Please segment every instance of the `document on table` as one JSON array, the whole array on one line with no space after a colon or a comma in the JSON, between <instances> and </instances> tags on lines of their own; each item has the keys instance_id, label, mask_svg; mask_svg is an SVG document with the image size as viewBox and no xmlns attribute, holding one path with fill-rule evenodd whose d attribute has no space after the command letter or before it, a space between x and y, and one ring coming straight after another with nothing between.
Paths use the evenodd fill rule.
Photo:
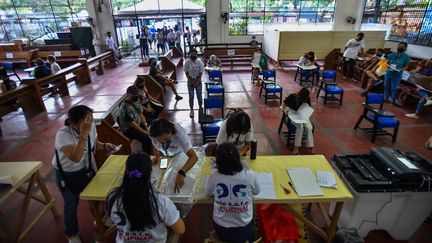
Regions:
<instances>
[{"instance_id":1,"label":"document on table","mask_svg":"<svg viewBox=\"0 0 432 243\"><path fill-rule=\"evenodd\" d=\"M322 191L313 177L311 170L308 168L288 168L287 170L290 177L295 190L298 196L302 197L303 196L316 196L323 195Z\"/></svg>"},{"instance_id":2,"label":"document on table","mask_svg":"<svg viewBox=\"0 0 432 243\"><path fill-rule=\"evenodd\" d=\"M6 58L7 58L9 59L14 58L13 53L8 53L10 52L6 53Z\"/></svg>"},{"instance_id":3,"label":"document on table","mask_svg":"<svg viewBox=\"0 0 432 243\"><path fill-rule=\"evenodd\" d=\"M9 175L1 175L0 178L0 184L13 186L14 184L12 177Z\"/></svg>"},{"instance_id":4,"label":"document on table","mask_svg":"<svg viewBox=\"0 0 432 243\"><path fill-rule=\"evenodd\" d=\"M303 103L296 112L289 112L288 115L291 120L295 123L307 123L310 117L314 111L307 103Z\"/></svg>"},{"instance_id":5,"label":"document on table","mask_svg":"<svg viewBox=\"0 0 432 243\"><path fill-rule=\"evenodd\" d=\"M255 198L266 199L276 199L275 191L272 174L270 173L255 173L258 183L260 187L260 192L258 195L254 196Z\"/></svg>"},{"instance_id":6,"label":"document on table","mask_svg":"<svg viewBox=\"0 0 432 243\"><path fill-rule=\"evenodd\" d=\"M316 172L318 185L322 187L334 188L335 190L337 187L337 185L335 176L332 172L326 171L319 171L317 170Z\"/></svg>"}]
</instances>

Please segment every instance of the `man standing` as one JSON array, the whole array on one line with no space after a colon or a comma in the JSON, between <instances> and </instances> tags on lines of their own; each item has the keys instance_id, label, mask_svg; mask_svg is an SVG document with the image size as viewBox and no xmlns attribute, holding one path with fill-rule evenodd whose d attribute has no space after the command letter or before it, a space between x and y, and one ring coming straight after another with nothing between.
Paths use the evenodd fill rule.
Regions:
<instances>
[{"instance_id":1,"label":"man standing","mask_svg":"<svg viewBox=\"0 0 432 243\"><path fill-rule=\"evenodd\" d=\"M190 53L191 49L192 37L191 32L188 26L186 26L186 34L185 32L186 36L185 35L186 39L186 40L188 44L189 51Z\"/></svg>"},{"instance_id":2,"label":"man standing","mask_svg":"<svg viewBox=\"0 0 432 243\"><path fill-rule=\"evenodd\" d=\"M170 49L172 49L175 45L176 38L175 34L172 29L169 29L169 34L168 32L167 37L169 48Z\"/></svg>"},{"instance_id":3,"label":"man standing","mask_svg":"<svg viewBox=\"0 0 432 243\"><path fill-rule=\"evenodd\" d=\"M111 33L112 32L107 32L106 44L108 48L113 50L114 52L116 48L115 44L115 41L112 36Z\"/></svg>"},{"instance_id":4,"label":"man standing","mask_svg":"<svg viewBox=\"0 0 432 243\"><path fill-rule=\"evenodd\" d=\"M175 44L176 48L180 51L182 51L181 44L182 33L179 28L177 24L174 29L175 31L175 35L176 39L175 40Z\"/></svg>"},{"instance_id":5,"label":"man standing","mask_svg":"<svg viewBox=\"0 0 432 243\"><path fill-rule=\"evenodd\" d=\"M365 44L363 38L364 40L364 33L360 32L362 33L358 33L356 38L348 41L345 47L345 51L343 55L344 59L343 76L344 81L348 75L349 78L353 78L354 74L354 65L356 58L357 60L358 52L360 51L362 56L364 56L364 50Z\"/></svg>"},{"instance_id":6,"label":"man standing","mask_svg":"<svg viewBox=\"0 0 432 243\"><path fill-rule=\"evenodd\" d=\"M196 90L198 103L199 105L199 109L202 109L202 85L201 78L204 71L204 65L201 61L197 59L197 52L194 48L189 52L190 58L185 62L184 66L184 70L187 77L188 83L189 102L190 108L190 117L193 118L194 116L193 105L194 107L194 90Z\"/></svg>"}]
</instances>

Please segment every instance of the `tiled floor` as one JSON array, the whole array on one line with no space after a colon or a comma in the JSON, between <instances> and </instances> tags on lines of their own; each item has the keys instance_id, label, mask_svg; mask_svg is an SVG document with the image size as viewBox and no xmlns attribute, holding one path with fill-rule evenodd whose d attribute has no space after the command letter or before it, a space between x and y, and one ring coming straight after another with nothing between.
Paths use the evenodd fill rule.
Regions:
<instances>
[{"instance_id":1,"label":"tiled floor","mask_svg":"<svg viewBox=\"0 0 432 243\"><path fill-rule=\"evenodd\" d=\"M114 100L119 98L134 80L137 74L147 73L148 68L139 68L135 63L125 61L115 69L109 70L102 76L93 76L93 83L80 87L70 83L70 97L46 97L47 112L26 118L20 110L5 116L0 124L3 129L3 135L0 139L0 161L19 161L38 160L43 161L42 176L44 176L51 195L57 200L56 205L58 209L62 209L62 200L53 180L51 161L53 154L54 137L57 130L63 125L66 111L72 106L78 104L86 104L98 112L104 112ZM363 91L354 83L338 80L345 90L345 98L342 106L335 104L324 105L315 99L316 90L312 89L312 105L315 110L312 119L314 125L315 151L330 160L334 154L345 153L366 153L372 146L388 146L416 152L428 158L432 158L432 151L425 148L424 143L432 134L432 113L428 107L424 116L419 120L411 120L404 117L405 113L413 111L413 106L401 108L385 106L400 119L401 127L397 142L393 145L389 138L378 138L375 145L361 132L352 129L362 110L360 93ZM259 88L252 85L248 68L244 71L224 72L224 84L226 91L226 108L243 108L251 117L259 147L258 151L259 155L270 154L291 154L291 150L286 147L286 139L276 133L281 115L278 102L270 102L266 105L262 99L258 97ZM186 81L183 71L178 70L178 92L186 99L176 102L172 99L173 95L168 88L167 109L161 116L180 123L189 133L195 145L201 145L201 133L197 119L189 119ZM207 206L195 206L187 218L187 231L182 242L188 243L202 242L211 228L211 208ZM62 218L55 220L48 214L33 230L25 242L66 242L62 233ZM79 215L81 234L85 242L92 242L94 238L94 228L87 202L81 202L79 210ZM284 96L299 90L299 84L293 82L294 71L277 71L278 81L284 88ZM432 242L432 223L423 224L408 242ZM2 205L2 209L12 221L20 204L16 204L22 197L15 194L10 200ZM397 242L381 231L369 233L366 242ZM318 238L311 236L311 242L321 242ZM32 204L32 208L38 207Z\"/></svg>"}]
</instances>

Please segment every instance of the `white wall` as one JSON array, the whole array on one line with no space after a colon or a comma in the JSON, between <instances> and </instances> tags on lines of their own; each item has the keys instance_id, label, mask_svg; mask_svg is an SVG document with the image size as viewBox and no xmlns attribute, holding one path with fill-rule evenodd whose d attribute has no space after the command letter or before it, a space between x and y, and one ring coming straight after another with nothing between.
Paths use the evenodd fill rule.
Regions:
<instances>
[{"instance_id":1,"label":"white wall","mask_svg":"<svg viewBox=\"0 0 432 243\"><path fill-rule=\"evenodd\" d=\"M365 0L336 0L333 29L337 31L348 31L353 30L357 31L360 30L361 23L363 11ZM346 22L346 17L352 17L356 19L355 24L351 24Z\"/></svg>"}]
</instances>

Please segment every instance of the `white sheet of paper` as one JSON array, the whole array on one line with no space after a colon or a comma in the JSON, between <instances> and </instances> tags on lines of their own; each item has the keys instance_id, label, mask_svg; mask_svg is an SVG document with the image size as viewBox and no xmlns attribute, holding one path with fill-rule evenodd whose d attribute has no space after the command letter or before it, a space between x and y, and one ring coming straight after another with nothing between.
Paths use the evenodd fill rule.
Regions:
<instances>
[{"instance_id":1,"label":"white sheet of paper","mask_svg":"<svg viewBox=\"0 0 432 243\"><path fill-rule=\"evenodd\" d=\"M80 55L84 56L86 53L84 49L80 50Z\"/></svg>"},{"instance_id":2,"label":"white sheet of paper","mask_svg":"<svg viewBox=\"0 0 432 243\"><path fill-rule=\"evenodd\" d=\"M308 168L288 168L287 170L288 172L297 195L301 197L306 196L312 196L323 195L323 193L312 174L311 170Z\"/></svg>"},{"instance_id":3,"label":"white sheet of paper","mask_svg":"<svg viewBox=\"0 0 432 243\"><path fill-rule=\"evenodd\" d=\"M10 52L6 53L6 58L7 58L9 59L14 58L13 53L8 53Z\"/></svg>"},{"instance_id":4,"label":"white sheet of paper","mask_svg":"<svg viewBox=\"0 0 432 243\"><path fill-rule=\"evenodd\" d=\"M13 178L9 175L2 175L4 176L0 176L0 184L5 184L13 186L14 185Z\"/></svg>"},{"instance_id":5,"label":"white sheet of paper","mask_svg":"<svg viewBox=\"0 0 432 243\"><path fill-rule=\"evenodd\" d=\"M276 199L275 191L272 174L270 173L255 173L257 178L258 183L260 187L260 192L258 195L254 196L255 198L266 199Z\"/></svg>"},{"instance_id":6,"label":"white sheet of paper","mask_svg":"<svg viewBox=\"0 0 432 243\"><path fill-rule=\"evenodd\" d=\"M295 123L307 123L307 122L314 111L307 103L303 103L296 112L289 112L288 115L291 120Z\"/></svg>"},{"instance_id":7,"label":"white sheet of paper","mask_svg":"<svg viewBox=\"0 0 432 243\"><path fill-rule=\"evenodd\" d=\"M410 76L410 72L409 72L405 70L403 70L401 79L405 81L407 81L408 80Z\"/></svg>"},{"instance_id":8,"label":"white sheet of paper","mask_svg":"<svg viewBox=\"0 0 432 243\"><path fill-rule=\"evenodd\" d=\"M236 50L231 49L227 50L227 55L230 56L234 56L235 55L235 51Z\"/></svg>"},{"instance_id":9,"label":"white sheet of paper","mask_svg":"<svg viewBox=\"0 0 432 243\"><path fill-rule=\"evenodd\" d=\"M336 189L337 188L337 184L336 179L333 173L332 172L324 171L319 171L317 170L316 172L318 185L322 187L327 187Z\"/></svg>"},{"instance_id":10,"label":"white sheet of paper","mask_svg":"<svg viewBox=\"0 0 432 243\"><path fill-rule=\"evenodd\" d=\"M54 56L59 57L61 56L61 51L54 51Z\"/></svg>"}]
</instances>

